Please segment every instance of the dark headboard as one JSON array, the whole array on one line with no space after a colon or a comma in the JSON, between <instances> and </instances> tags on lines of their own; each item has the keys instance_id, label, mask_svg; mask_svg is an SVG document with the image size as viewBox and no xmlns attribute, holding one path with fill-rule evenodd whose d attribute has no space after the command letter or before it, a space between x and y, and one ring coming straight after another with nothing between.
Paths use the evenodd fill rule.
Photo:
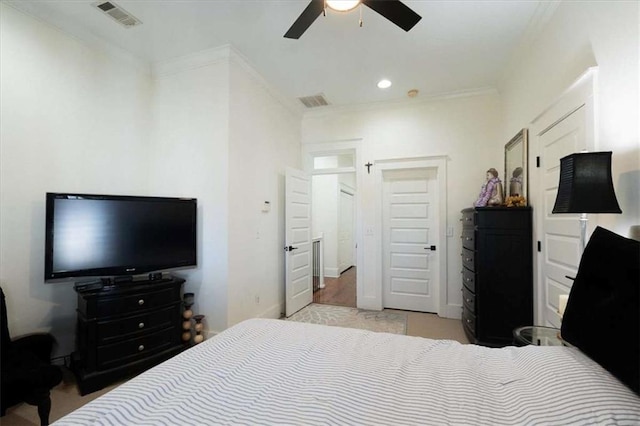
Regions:
<instances>
[{"instance_id":1,"label":"dark headboard","mask_svg":"<svg viewBox=\"0 0 640 426\"><path fill-rule=\"evenodd\" d=\"M571 290L562 322L561 334L564 339L577 347L640 395L640 242L626 238L598 226L590 238L582 256L577 274Z\"/></svg>"}]
</instances>

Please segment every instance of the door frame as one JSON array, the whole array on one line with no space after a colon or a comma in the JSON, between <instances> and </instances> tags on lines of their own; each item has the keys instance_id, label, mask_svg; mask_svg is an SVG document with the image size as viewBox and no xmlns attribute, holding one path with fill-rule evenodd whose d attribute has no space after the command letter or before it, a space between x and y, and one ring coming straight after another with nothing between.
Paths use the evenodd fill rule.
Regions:
<instances>
[{"instance_id":1,"label":"door frame","mask_svg":"<svg viewBox=\"0 0 640 426\"><path fill-rule=\"evenodd\" d=\"M363 177L361 171L356 165L362 164L362 138L351 139L302 144L302 155L304 171L311 177L314 175L354 173L356 185L354 197L355 220L354 233L354 240L356 248L356 299L357 307L361 309L361 301L363 301L364 287L363 282L364 248L362 239L364 234L362 200ZM315 157L342 154L351 154L353 157L353 166L328 169L315 170L313 161Z\"/></svg>"},{"instance_id":2,"label":"door frame","mask_svg":"<svg viewBox=\"0 0 640 426\"><path fill-rule=\"evenodd\" d=\"M375 160L374 165L374 179L377 189L375 195L376 222L375 245L376 260L379 268L376 278L376 291L379 295L381 305L383 298L383 254L384 250L383 245L383 183L385 171L413 169L435 169L437 178L438 198L438 219L440 252L439 259L439 284L433 287L437 302L436 313L440 316L446 316L447 276L447 261L448 249L446 232L447 224L447 205L446 201L447 177L447 156L430 156L426 157L403 158L384 160Z\"/></svg>"}]
</instances>

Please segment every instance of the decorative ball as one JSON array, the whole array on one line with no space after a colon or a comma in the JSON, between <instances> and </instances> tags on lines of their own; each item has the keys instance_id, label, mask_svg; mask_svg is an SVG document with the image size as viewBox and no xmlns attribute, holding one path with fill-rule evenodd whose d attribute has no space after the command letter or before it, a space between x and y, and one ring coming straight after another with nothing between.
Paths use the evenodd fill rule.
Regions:
<instances>
[{"instance_id":1,"label":"decorative ball","mask_svg":"<svg viewBox=\"0 0 640 426\"><path fill-rule=\"evenodd\" d=\"M185 332L183 332L182 336L182 340L185 342L189 341L191 338L191 332L189 331Z\"/></svg>"},{"instance_id":2,"label":"decorative ball","mask_svg":"<svg viewBox=\"0 0 640 426\"><path fill-rule=\"evenodd\" d=\"M189 309L190 310L185 310L183 313L183 318L186 319L190 319L193 315L193 311Z\"/></svg>"},{"instance_id":3,"label":"decorative ball","mask_svg":"<svg viewBox=\"0 0 640 426\"><path fill-rule=\"evenodd\" d=\"M191 328L191 321L187 321L189 320L182 322L182 326L183 330L190 330Z\"/></svg>"},{"instance_id":4,"label":"decorative ball","mask_svg":"<svg viewBox=\"0 0 640 426\"><path fill-rule=\"evenodd\" d=\"M203 335L196 335L194 338L194 343L199 344L197 343L201 343L204 339Z\"/></svg>"},{"instance_id":5,"label":"decorative ball","mask_svg":"<svg viewBox=\"0 0 640 426\"><path fill-rule=\"evenodd\" d=\"M196 323L194 327L195 329L195 331L200 332L203 330L203 324L201 323Z\"/></svg>"}]
</instances>

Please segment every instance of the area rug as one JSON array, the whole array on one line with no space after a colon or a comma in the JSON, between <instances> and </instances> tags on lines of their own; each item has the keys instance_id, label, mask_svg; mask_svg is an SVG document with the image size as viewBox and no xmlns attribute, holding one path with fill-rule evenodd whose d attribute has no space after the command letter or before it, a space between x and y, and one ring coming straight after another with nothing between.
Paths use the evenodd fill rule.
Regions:
<instances>
[{"instance_id":1,"label":"area rug","mask_svg":"<svg viewBox=\"0 0 640 426\"><path fill-rule=\"evenodd\" d=\"M378 332L384 332L398 334L406 334L406 329L407 317L406 313L396 312L363 310L355 308L317 304L311 304L286 319L292 321L360 329Z\"/></svg>"}]
</instances>

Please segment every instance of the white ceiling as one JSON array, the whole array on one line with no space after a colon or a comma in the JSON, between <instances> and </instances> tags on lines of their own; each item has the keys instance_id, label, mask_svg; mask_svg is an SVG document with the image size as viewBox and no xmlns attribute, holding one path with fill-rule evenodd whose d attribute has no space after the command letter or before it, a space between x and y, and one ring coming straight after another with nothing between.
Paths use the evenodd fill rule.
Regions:
<instances>
[{"instance_id":1,"label":"white ceiling","mask_svg":"<svg viewBox=\"0 0 640 426\"><path fill-rule=\"evenodd\" d=\"M540 11L542 1L467 1L443 0L403 1L421 16L422 20L407 33L367 7L362 10L364 25L361 29L358 24L360 12L340 13L328 11L326 17L320 16L299 40L284 39L283 35L307 5L310 0L113 0L144 23L128 30L93 7L94 0L13 0L7 2L84 40L115 45L151 64L206 49L231 44L273 86L291 99L323 93L332 105L345 105L404 99L408 90L417 88L422 96L441 95L495 87L512 53ZM391 80L394 86L385 90L377 89L376 82L383 77Z\"/></svg>"}]
</instances>

